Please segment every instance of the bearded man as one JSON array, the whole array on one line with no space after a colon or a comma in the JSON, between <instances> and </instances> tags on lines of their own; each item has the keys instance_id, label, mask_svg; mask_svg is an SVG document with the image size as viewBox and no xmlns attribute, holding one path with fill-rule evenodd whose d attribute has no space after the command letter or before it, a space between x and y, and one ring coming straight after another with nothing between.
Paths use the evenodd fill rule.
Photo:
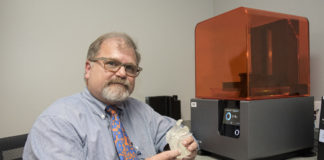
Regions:
<instances>
[{"instance_id":1,"label":"bearded man","mask_svg":"<svg viewBox=\"0 0 324 160\"><path fill-rule=\"evenodd\" d=\"M135 86L135 80L142 69L139 65L140 61L140 55L134 42L127 34L123 33L112 32L101 36L92 43L89 48L85 65L85 72L84 77L87 87L83 92L57 100L39 116L30 131L24 150L23 158L27 160L41 159L48 160L54 159L67 160L79 160L83 159L96 160L114 160L139 159L164 160L175 159L180 153L176 150L168 150L168 146L166 140L166 132L175 125L175 120L168 117L162 116L153 110L150 106L136 99L129 97L133 91ZM198 145L192 136L188 136L182 143L190 153L185 159L194 159L197 153Z\"/></svg>"}]
</instances>

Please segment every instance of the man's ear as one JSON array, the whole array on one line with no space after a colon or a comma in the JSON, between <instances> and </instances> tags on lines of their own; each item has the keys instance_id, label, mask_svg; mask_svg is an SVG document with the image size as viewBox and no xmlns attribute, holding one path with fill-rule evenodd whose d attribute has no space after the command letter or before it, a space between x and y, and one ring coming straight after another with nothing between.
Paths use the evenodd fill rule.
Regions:
<instances>
[{"instance_id":1,"label":"man's ear","mask_svg":"<svg viewBox=\"0 0 324 160\"><path fill-rule=\"evenodd\" d=\"M85 64L85 70L84 79L88 79L90 75L91 68L92 66L91 67L91 63L88 59Z\"/></svg>"}]
</instances>

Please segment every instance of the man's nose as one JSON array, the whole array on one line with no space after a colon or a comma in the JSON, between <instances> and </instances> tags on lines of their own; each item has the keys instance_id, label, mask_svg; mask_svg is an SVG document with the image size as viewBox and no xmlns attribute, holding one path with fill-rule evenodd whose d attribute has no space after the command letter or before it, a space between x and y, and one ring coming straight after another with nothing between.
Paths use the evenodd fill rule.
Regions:
<instances>
[{"instance_id":1,"label":"man's nose","mask_svg":"<svg viewBox=\"0 0 324 160\"><path fill-rule=\"evenodd\" d=\"M117 71L115 74L120 77L124 77L123 78L127 77L127 74L124 66L121 66Z\"/></svg>"}]
</instances>

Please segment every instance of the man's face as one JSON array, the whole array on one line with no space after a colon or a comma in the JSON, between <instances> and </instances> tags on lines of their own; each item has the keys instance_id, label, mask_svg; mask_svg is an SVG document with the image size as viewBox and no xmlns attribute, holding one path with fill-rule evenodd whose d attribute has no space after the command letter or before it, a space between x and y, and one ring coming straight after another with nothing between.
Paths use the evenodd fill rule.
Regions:
<instances>
[{"instance_id":1,"label":"man's face","mask_svg":"<svg viewBox=\"0 0 324 160\"><path fill-rule=\"evenodd\" d=\"M123 66L115 72L109 71L104 69L103 61L100 60L96 62L91 62L87 60L85 70L85 77L88 89L92 95L101 101L107 104L113 104L125 100L133 91L135 83L135 78L127 75ZM116 60L124 64L131 64L136 65L136 58L134 49L130 48L125 45L123 40L119 38L112 38L106 40L102 43L98 54L95 58L102 57Z\"/></svg>"}]
</instances>

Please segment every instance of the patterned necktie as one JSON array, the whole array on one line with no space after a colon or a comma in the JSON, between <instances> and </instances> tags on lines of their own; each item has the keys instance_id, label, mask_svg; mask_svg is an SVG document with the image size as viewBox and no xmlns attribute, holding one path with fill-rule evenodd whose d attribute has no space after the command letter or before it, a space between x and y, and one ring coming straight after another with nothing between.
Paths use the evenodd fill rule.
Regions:
<instances>
[{"instance_id":1,"label":"patterned necktie","mask_svg":"<svg viewBox=\"0 0 324 160\"><path fill-rule=\"evenodd\" d=\"M119 157L120 160L137 160L136 153L136 152L132 144L127 135L118 115L114 106L109 105L109 106L106 107L106 112L110 114L111 116L111 124L113 137L114 141Z\"/></svg>"}]
</instances>

